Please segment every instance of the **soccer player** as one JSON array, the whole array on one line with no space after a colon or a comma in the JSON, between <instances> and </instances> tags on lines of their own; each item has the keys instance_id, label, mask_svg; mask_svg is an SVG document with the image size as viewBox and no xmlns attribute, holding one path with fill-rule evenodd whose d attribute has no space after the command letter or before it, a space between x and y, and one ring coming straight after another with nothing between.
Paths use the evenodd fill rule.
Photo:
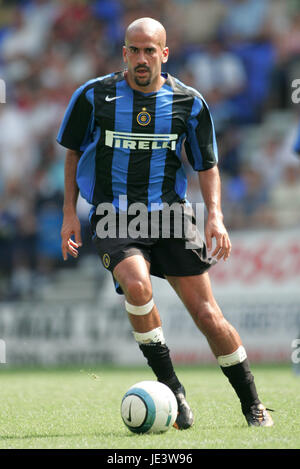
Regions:
<instances>
[{"instance_id":1,"label":"soccer player","mask_svg":"<svg viewBox=\"0 0 300 469\"><path fill-rule=\"evenodd\" d=\"M93 206L90 217L95 245L105 268L112 273L117 291L125 295L125 305L136 341L158 380L171 388L178 402L178 415L175 425L178 429L186 429L192 426L194 417L185 397L185 389L175 373L163 333L160 316L152 296L150 273L167 279L191 315L196 325L205 336L221 368L239 397L243 413L250 426L269 426L273 424L270 414L259 400L245 349L236 330L224 317L214 298L207 271L214 261L226 260L230 254L231 244L222 217L219 174L217 164L217 148L213 124L207 104L199 93L163 71L161 66L168 61L169 50L166 44L166 30L157 20L141 17L127 27L123 55L127 70L91 80L76 90L69 104L57 138L58 142L66 147L64 217L61 231L63 259L69 254L77 258L81 243L80 224L76 211L78 192ZM181 153L183 143L190 165L198 172L200 186L208 214L205 229L206 243L200 239L196 230L195 249L186 248L189 237L184 233L181 238L175 236L172 230L168 239L162 236L162 225L157 236L121 236L121 211L128 210L136 203L143 204L151 215L154 208L178 203L186 214L191 208L185 197L187 182L183 167ZM99 236L98 224L103 218L102 203L111 203L117 214L117 236ZM195 224L194 218L190 216L190 224ZM212 248L213 238L217 244Z\"/></svg>"}]
</instances>

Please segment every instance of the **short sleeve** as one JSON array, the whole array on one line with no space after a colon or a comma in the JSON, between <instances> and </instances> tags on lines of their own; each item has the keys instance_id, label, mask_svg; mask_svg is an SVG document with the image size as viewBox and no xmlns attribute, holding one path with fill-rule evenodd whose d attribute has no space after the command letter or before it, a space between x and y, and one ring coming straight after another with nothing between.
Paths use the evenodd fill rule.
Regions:
<instances>
[{"instance_id":1,"label":"short sleeve","mask_svg":"<svg viewBox=\"0 0 300 469\"><path fill-rule=\"evenodd\" d=\"M187 123L187 135L185 145L186 154L189 161L194 170L199 171L208 170L217 164L218 160L218 153L214 125L207 103L199 96L195 96L193 105L190 117Z\"/></svg>"},{"instance_id":2,"label":"short sleeve","mask_svg":"<svg viewBox=\"0 0 300 469\"><path fill-rule=\"evenodd\" d=\"M57 142L69 149L80 151L84 151L90 141L93 128L93 88L86 89L86 87L82 86L75 91L70 100L57 136Z\"/></svg>"}]
</instances>

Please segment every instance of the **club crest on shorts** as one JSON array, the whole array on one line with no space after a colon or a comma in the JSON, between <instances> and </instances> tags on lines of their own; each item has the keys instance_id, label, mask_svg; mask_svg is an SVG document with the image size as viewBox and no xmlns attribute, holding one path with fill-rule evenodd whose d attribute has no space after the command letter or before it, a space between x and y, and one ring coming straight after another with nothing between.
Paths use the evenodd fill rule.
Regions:
<instances>
[{"instance_id":1,"label":"club crest on shorts","mask_svg":"<svg viewBox=\"0 0 300 469\"><path fill-rule=\"evenodd\" d=\"M146 108L142 108L142 110L137 116L137 121L139 125L143 126L147 126L151 121L151 116L146 110Z\"/></svg>"},{"instance_id":2,"label":"club crest on shorts","mask_svg":"<svg viewBox=\"0 0 300 469\"><path fill-rule=\"evenodd\" d=\"M102 258L102 261L105 268L108 268L110 264L110 256L106 253L105 253Z\"/></svg>"}]
</instances>

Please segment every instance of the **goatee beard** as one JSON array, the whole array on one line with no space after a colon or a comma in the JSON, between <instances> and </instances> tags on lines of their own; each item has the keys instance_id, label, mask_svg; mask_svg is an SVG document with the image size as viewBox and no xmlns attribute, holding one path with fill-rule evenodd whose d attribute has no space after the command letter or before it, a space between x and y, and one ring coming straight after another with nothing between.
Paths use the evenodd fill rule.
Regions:
<instances>
[{"instance_id":1,"label":"goatee beard","mask_svg":"<svg viewBox=\"0 0 300 469\"><path fill-rule=\"evenodd\" d=\"M146 81L141 81L136 77L134 78L136 85L143 87L149 86L151 84L151 80L150 78Z\"/></svg>"}]
</instances>

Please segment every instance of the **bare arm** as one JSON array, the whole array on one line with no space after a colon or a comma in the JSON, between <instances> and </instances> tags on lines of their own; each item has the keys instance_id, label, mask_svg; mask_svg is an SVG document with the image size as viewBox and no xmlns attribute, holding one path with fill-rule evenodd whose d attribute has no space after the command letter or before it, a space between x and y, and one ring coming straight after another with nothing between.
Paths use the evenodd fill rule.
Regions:
<instances>
[{"instance_id":1,"label":"bare arm","mask_svg":"<svg viewBox=\"0 0 300 469\"><path fill-rule=\"evenodd\" d=\"M67 260L67 253L77 258L78 254L78 247L82 246L81 235L81 228L79 219L76 212L76 206L79 192L76 180L76 174L78 162L82 153L77 151L68 149L66 154L65 165L65 190L64 188L63 222L61 232L62 243L61 244L62 253L64 260ZM75 238L75 242L70 238L73 234Z\"/></svg>"},{"instance_id":2,"label":"bare arm","mask_svg":"<svg viewBox=\"0 0 300 469\"><path fill-rule=\"evenodd\" d=\"M214 250L211 254L212 256L216 256L218 260L222 258L225 260L230 256L231 246L229 236L223 222L223 217L221 205L221 185L218 167L214 166L213 168L198 173L200 186L204 201L208 212L208 216L205 229L206 242L209 252L212 248L212 239L216 238L216 246Z\"/></svg>"}]
</instances>

